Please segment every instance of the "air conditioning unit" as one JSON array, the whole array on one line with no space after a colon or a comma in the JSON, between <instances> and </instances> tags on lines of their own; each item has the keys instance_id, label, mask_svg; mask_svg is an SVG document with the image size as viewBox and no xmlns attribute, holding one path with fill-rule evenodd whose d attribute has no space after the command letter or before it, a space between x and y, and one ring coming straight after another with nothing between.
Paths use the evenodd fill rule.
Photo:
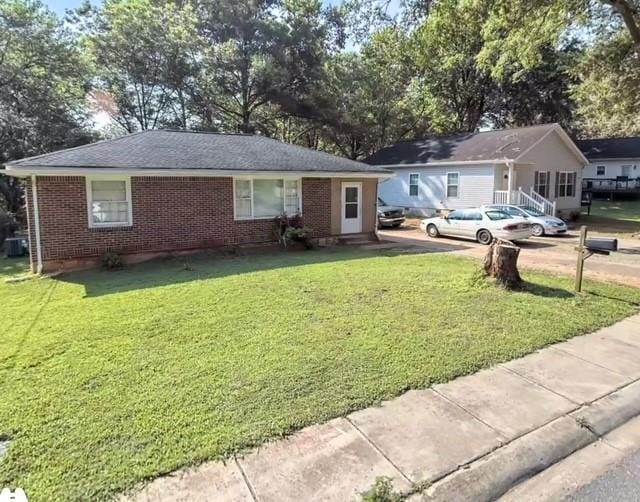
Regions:
<instances>
[{"instance_id":1,"label":"air conditioning unit","mask_svg":"<svg viewBox=\"0 0 640 502\"><path fill-rule=\"evenodd\" d=\"M27 254L28 247L27 240L22 237L18 237L14 238L7 238L4 243L5 249L5 253L7 258L16 257L21 257Z\"/></svg>"}]
</instances>

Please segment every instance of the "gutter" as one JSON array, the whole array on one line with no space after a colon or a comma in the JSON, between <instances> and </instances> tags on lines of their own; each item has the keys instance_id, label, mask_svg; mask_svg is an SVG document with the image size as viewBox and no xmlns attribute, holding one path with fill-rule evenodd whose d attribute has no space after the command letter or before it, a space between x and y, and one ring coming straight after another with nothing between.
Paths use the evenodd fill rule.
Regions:
<instances>
[{"instance_id":1,"label":"gutter","mask_svg":"<svg viewBox=\"0 0 640 502\"><path fill-rule=\"evenodd\" d=\"M31 178L32 184L33 212L34 227L36 244L36 258L37 262L36 273L41 275L43 267L42 252L40 229L40 219L38 201L36 176L33 174Z\"/></svg>"},{"instance_id":2,"label":"gutter","mask_svg":"<svg viewBox=\"0 0 640 502\"><path fill-rule=\"evenodd\" d=\"M96 168L48 167L33 166L29 167L7 164L4 174L16 177L26 177L35 175L42 176L90 176L94 175L107 176L111 175L115 177L121 176L184 177L262 177L266 178L281 177L340 178L389 178L393 176L393 172L384 170L360 171L293 171L229 170L197 169L164 169L152 168L140 169L112 168L106 167Z\"/></svg>"}]
</instances>

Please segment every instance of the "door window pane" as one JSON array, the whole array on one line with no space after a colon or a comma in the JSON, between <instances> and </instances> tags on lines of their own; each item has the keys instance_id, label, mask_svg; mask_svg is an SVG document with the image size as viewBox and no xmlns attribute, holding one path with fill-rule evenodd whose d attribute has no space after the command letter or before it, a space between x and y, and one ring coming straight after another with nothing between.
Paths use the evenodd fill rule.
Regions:
<instances>
[{"instance_id":1,"label":"door window pane","mask_svg":"<svg viewBox=\"0 0 640 502\"><path fill-rule=\"evenodd\" d=\"M345 204L345 218L348 219L353 219L358 218L358 204L356 203L349 203Z\"/></svg>"},{"instance_id":2,"label":"door window pane","mask_svg":"<svg viewBox=\"0 0 640 502\"><path fill-rule=\"evenodd\" d=\"M345 201L348 203L358 202L358 188L356 187L346 187L345 190Z\"/></svg>"}]
</instances>

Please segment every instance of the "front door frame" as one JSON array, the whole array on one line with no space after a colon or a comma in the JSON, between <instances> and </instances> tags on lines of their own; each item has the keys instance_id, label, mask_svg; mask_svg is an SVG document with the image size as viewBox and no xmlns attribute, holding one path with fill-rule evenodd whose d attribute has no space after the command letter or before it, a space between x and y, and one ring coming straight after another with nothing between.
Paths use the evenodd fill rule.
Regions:
<instances>
[{"instance_id":1,"label":"front door frame","mask_svg":"<svg viewBox=\"0 0 640 502\"><path fill-rule=\"evenodd\" d=\"M363 196L362 182L342 182L341 187L341 234L360 233L362 232L362 194ZM346 208L346 188L357 188L358 192L357 203L357 210L358 218L355 219L351 218L347 219L345 216Z\"/></svg>"}]
</instances>

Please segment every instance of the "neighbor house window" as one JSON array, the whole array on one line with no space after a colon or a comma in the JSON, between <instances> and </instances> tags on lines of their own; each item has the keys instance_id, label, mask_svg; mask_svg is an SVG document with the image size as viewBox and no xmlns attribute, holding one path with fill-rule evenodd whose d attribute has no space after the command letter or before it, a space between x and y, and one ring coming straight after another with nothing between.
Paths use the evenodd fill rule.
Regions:
<instances>
[{"instance_id":1,"label":"neighbor house window","mask_svg":"<svg viewBox=\"0 0 640 502\"><path fill-rule=\"evenodd\" d=\"M235 219L268 218L275 217L282 214L293 215L300 213L300 181L296 179L270 179L257 178L253 179L236 179L234 191L235 197Z\"/></svg>"},{"instance_id":2,"label":"neighbor house window","mask_svg":"<svg viewBox=\"0 0 640 502\"><path fill-rule=\"evenodd\" d=\"M543 197L548 198L549 194L549 190L550 172L546 171L534 171L534 191Z\"/></svg>"},{"instance_id":3,"label":"neighbor house window","mask_svg":"<svg viewBox=\"0 0 640 502\"><path fill-rule=\"evenodd\" d=\"M447 198L457 198L459 194L459 173L447 173Z\"/></svg>"},{"instance_id":4,"label":"neighbor house window","mask_svg":"<svg viewBox=\"0 0 640 502\"><path fill-rule=\"evenodd\" d=\"M409 195L412 196L418 196L419 190L419 174L415 173L413 174L409 174Z\"/></svg>"},{"instance_id":5,"label":"neighbor house window","mask_svg":"<svg viewBox=\"0 0 640 502\"><path fill-rule=\"evenodd\" d=\"M597 166L596 171L597 169L596 175L599 176L604 176L606 172L606 167L604 166Z\"/></svg>"},{"instance_id":6,"label":"neighbor house window","mask_svg":"<svg viewBox=\"0 0 640 502\"><path fill-rule=\"evenodd\" d=\"M87 195L90 227L123 226L132 225L131 193L130 184L130 179L87 179Z\"/></svg>"},{"instance_id":7,"label":"neighbor house window","mask_svg":"<svg viewBox=\"0 0 640 502\"><path fill-rule=\"evenodd\" d=\"M556 172L556 197L574 197L576 193L576 172Z\"/></svg>"}]
</instances>

